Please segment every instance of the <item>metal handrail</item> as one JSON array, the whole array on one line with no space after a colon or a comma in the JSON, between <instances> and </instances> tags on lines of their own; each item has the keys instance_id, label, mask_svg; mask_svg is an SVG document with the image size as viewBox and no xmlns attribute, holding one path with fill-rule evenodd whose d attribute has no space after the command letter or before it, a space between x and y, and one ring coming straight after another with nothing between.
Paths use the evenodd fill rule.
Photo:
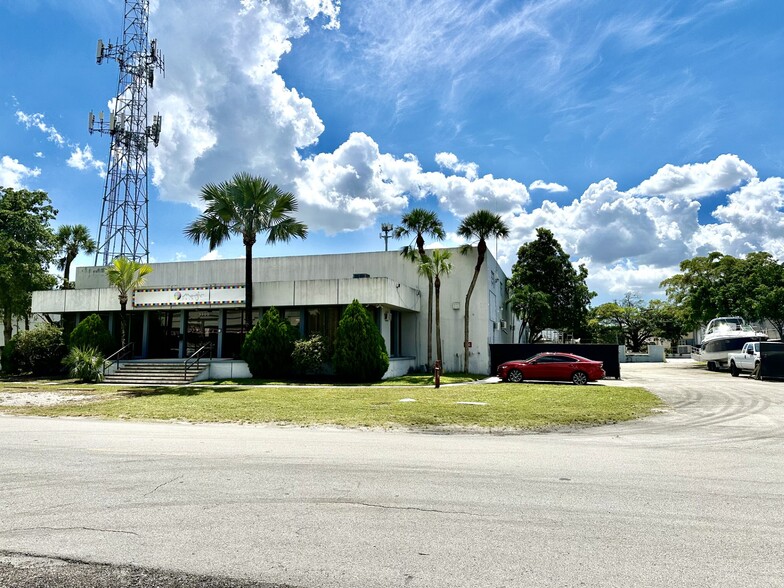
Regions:
<instances>
[{"instance_id":1,"label":"metal handrail","mask_svg":"<svg viewBox=\"0 0 784 588\"><path fill-rule=\"evenodd\" d=\"M212 360L212 342L208 342L208 343L204 345L187 358L184 363L184 378L186 382L188 379L188 369L190 365L194 365L198 368L201 360L208 350L210 354L209 356Z\"/></svg>"},{"instance_id":2,"label":"metal handrail","mask_svg":"<svg viewBox=\"0 0 784 588\"><path fill-rule=\"evenodd\" d=\"M134 343L130 342L105 359L103 365L103 374L105 377L107 369L117 362L119 367L119 362L129 355L133 356Z\"/></svg>"}]
</instances>

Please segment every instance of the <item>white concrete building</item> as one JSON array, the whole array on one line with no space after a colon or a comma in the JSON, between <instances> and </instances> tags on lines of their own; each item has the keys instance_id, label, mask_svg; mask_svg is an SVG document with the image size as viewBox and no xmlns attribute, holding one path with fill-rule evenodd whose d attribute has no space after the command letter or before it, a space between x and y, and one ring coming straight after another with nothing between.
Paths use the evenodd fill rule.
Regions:
<instances>
[{"instance_id":1,"label":"white concrete building","mask_svg":"<svg viewBox=\"0 0 784 588\"><path fill-rule=\"evenodd\" d=\"M253 294L254 322L262 311L274 305L304 336L321 333L330 341L334 336L343 309L355 299L370 309L384 338L391 359L386 378L422 368L427 362L427 279L419 275L415 264L403 258L398 251L320 255L253 259ZM184 358L207 342L212 342L218 358L238 358L244 334L243 319L245 298L244 259L187 262L156 263L143 288L134 292L128 303L130 318L129 339L134 342L136 355L141 358ZM489 344L514 342L513 316L507 305L506 276L492 255L488 252L472 296L470 312L470 371L477 373L490 373ZM108 285L103 267L77 267L75 289L33 292L32 312L58 314L80 320L95 311L104 317L111 330L118 326L119 306L117 291ZM462 371L465 298L476 262L476 249L463 256L457 249L452 250L453 271L441 281L441 328L445 371ZM434 334L433 359L437 353Z\"/></svg>"}]
</instances>

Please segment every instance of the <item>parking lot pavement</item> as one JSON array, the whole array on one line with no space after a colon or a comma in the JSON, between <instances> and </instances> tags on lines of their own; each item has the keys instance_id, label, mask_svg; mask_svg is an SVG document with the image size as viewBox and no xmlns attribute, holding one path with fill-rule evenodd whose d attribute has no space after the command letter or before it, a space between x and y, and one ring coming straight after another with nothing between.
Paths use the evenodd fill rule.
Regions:
<instances>
[{"instance_id":1,"label":"parking lot pavement","mask_svg":"<svg viewBox=\"0 0 784 588\"><path fill-rule=\"evenodd\" d=\"M625 435L634 434L636 441L685 446L699 444L756 442L766 445L784 445L784 381L755 380L746 375L734 378L727 372L711 372L689 359L676 359L661 363L637 363L621 364L621 380L605 379L598 385L611 386L641 386L658 395L667 405L655 416L613 427ZM586 433L600 434L600 430L594 430Z\"/></svg>"},{"instance_id":2,"label":"parking lot pavement","mask_svg":"<svg viewBox=\"0 0 784 588\"><path fill-rule=\"evenodd\" d=\"M0 551L0 588L184 588L288 588L284 585L264 583L227 578L158 570L126 565L112 565L57 558L29 556Z\"/></svg>"},{"instance_id":3,"label":"parking lot pavement","mask_svg":"<svg viewBox=\"0 0 784 588\"><path fill-rule=\"evenodd\" d=\"M120 587L125 586L296 586L300 588L457 588L531 586L550 588L573 586L664 588L779 587L784 573L784 491L784 384L708 372L687 361L662 364L623 364L622 378L580 387L586 395L622 385L642 385L660 396L665 403L660 413L639 420L598 427L523 435L447 435L422 432L285 427L0 417L0 586ZM44 559L22 560L27 553Z\"/></svg>"}]
</instances>

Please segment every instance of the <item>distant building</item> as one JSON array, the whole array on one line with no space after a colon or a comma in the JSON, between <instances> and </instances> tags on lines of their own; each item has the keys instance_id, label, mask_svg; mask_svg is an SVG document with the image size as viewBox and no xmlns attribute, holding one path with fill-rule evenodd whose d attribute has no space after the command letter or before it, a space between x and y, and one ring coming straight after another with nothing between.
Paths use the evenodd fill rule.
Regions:
<instances>
[{"instance_id":1,"label":"distant building","mask_svg":"<svg viewBox=\"0 0 784 588\"><path fill-rule=\"evenodd\" d=\"M343 309L356 299L370 310L384 338L391 359L386 378L422 368L427 363L427 279L418 274L417 266L396 251L253 259L253 322L272 305L305 337L318 333L332 341ZM133 292L128 305L130 319L129 340L135 343L135 354L141 358L185 358L207 342L211 342L218 358L238 359L244 335L244 259L150 264L154 267L143 288ZM472 296L470 314L470 371L490 374L489 344L515 342L513 318L507 304L506 276L492 255L488 252ZM117 291L108 284L103 267L76 267L75 289L33 292L32 312L58 314L76 322L95 312L102 316L111 330L119 328L119 305ZM445 371L462 371L465 299L476 261L476 249L464 256L455 248L452 253L453 272L442 278L441 301L441 327ZM436 355L435 334L433 338L433 360Z\"/></svg>"},{"instance_id":2,"label":"distant building","mask_svg":"<svg viewBox=\"0 0 784 588\"><path fill-rule=\"evenodd\" d=\"M24 317L13 317L11 322L12 324L12 336L16 334L19 330L24 330L25 326L25 321ZM4 323L2 319L0 319L0 348L4 347L6 343L4 336Z\"/></svg>"}]
</instances>

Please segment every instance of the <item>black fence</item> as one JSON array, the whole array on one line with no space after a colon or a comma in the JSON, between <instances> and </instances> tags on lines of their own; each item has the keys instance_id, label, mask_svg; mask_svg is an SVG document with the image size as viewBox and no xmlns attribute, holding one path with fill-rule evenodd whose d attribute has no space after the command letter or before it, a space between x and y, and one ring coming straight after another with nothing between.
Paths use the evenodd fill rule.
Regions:
<instances>
[{"instance_id":1,"label":"black fence","mask_svg":"<svg viewBox=\"0 0 784 588\"><path fill-rule=\"evenodd\" d=\"M765 378L784 378L784 344L777 342L760 342L760 377Z\"/></svg>"},{"instance_id":2,"label":"black fence","mask_svg":"<svg viewBox=\"0 0 784 588\"><path fill-rule=\"evenodd\" d=\"M490 356L493 376L497 371L497 366L506 361L524 359L543 352L559 352L572 353L593 360L602 361L606 376L620 379L619 345L601 344L562 344L543 343L539 344L490 344Z\"/></svg>"}]
</instances>

